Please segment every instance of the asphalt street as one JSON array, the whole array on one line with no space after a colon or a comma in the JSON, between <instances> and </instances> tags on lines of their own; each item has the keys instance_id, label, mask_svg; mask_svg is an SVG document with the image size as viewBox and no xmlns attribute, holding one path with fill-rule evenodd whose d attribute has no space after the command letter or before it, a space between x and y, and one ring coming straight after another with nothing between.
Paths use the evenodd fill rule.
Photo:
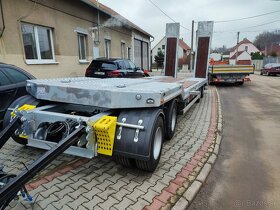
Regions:
<instances>
[{"instance_id":1,"label":"asphalt street","mask_svg":"<svg viewBox=\"0 0 280 210\"><path fill-rule=\"evenodd\" d=\"M207 180L193 202L188 209L209 209L214 210L247 209L280 209L280 178L279 180L280 169L279 165L280 157L280 77L273 77L261 76L257 73L251 76L252 81L247 83L242 86L229 86L221 85L217 87L221 98L224 121L223 126L221 150L216 163Z\"/></svg>"}]
</instances>

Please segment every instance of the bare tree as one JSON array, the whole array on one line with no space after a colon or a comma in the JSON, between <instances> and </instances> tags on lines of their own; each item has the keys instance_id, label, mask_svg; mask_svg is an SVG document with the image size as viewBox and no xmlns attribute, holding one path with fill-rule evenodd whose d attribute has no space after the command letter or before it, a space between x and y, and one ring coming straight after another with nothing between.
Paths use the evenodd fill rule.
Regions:
<instances>
[{"instance_id":1,"label":"bare tree","mask_svg":"<svg viewBox=\"0 0 280 210\"><path fill-rule=\"evenodd\" d=\"M262 32L261 34L257 35L254 41L254 45L259 49L261 50L265 50L266 48L270 48L273 43L279 43L280 41L280 30L277 30L273 32Z\"/></svg>"}]
</instances>

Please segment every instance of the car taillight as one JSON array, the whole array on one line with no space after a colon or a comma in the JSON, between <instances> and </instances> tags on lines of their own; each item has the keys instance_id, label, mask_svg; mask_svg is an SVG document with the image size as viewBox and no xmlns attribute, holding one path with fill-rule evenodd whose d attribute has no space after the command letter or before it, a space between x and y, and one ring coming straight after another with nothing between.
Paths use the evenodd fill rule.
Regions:
<instances>
[{"instance_id":1,"label":"car taillight","mask_svg":"<svg viewBox=\"0 0 280 210\"><path fill-rule=\"evenodd\" d=\"M89 67L86 69L85 76L86 76L90 74L91 69Z\"/></svg>"},{"instance_id":2,"label":"car taillight","mask_svg":"<svg viewBox=\"0 0 280 210\"><path fill-rule=\"evenodd\" d=\"M118 70L115 70L108 72L108 76L113 77L117 77L121 76L121 72Z\"/></svg>"}]
</instances>

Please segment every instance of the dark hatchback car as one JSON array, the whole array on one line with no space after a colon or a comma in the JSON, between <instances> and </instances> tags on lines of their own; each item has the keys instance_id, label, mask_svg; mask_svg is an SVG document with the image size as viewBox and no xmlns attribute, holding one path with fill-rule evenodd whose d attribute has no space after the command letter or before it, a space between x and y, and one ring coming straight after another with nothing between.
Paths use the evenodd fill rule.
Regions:
<instances>
[{"instance_id":1,"label":"dark hatchback car","mask_svg":"<svg viewBox=\"0 0 280 210\"><path fill-rule=\"evenodd\" d=\"M133 62L127 59L122 59L112 58L110 59L99 59L93 60L87 69L85 75L86 77L105 78L114 78L118 77L135 78L139 78L147 76L149 76L147 70L143 70L135 65Z\"/></svg>"},{"instance_id":2,"label":"dark hatchback car","mask_svg":"<svg viewBox=\"0 0 280 210\"><path fill-rule=\"evenodd\" d=\"M26 80L32 79L36 78L30 74L22 69L12 65L1 63L0 64L0 128L2 127L3 121L4 116L6 111L10 104L18 98L22 96L27 94L26 89Z\"/></svg>"}]
</instances>

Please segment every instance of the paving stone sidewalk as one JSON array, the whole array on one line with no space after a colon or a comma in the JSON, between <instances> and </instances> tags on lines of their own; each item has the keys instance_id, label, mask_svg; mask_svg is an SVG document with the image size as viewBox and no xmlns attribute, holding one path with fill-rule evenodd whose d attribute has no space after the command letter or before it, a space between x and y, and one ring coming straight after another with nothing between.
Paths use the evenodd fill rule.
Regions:
<instances>
[{"instance_id":1,"label":"paving stone sidewalk","mask_svg":"<svg viewBox=\"0 0 280 210\"><path fill-rule=\"evenodd\" d=\"M148 209L154 209L154 198L160 195L159 201L157 207L162 207L166 204L160 200L163 196L171 197L180 184L180 179L177 178L178 173L186 172L188 175L195 171L196 167L190 167L198 162L193 158L204 143L207 136L211 121L213 93L215 89L210 87L205 92L204 98L190 109L185 116L179 116L175 135L172 140L168 141L164 144L162 154L158 168L152 173L144 172L136 169L126 168L115 163L113 159L104 156L89 160L74 157L67 155L61 155L45 170L36 177L28 186L35 200L34 204L30 204L25 201L13 201L10 206L10 209L48 209L52 210L61 209L72 209L77 210L90 209L129 209L136 210L145 208ZM9 140L9 143L1 150L0 159L5 167L5 171L13 173L19 173L24 167L21 162L30 163L44 152L33 148L25 148ZM183 169L190 162L189 168Z\"/></svg>"}]
</instances>

